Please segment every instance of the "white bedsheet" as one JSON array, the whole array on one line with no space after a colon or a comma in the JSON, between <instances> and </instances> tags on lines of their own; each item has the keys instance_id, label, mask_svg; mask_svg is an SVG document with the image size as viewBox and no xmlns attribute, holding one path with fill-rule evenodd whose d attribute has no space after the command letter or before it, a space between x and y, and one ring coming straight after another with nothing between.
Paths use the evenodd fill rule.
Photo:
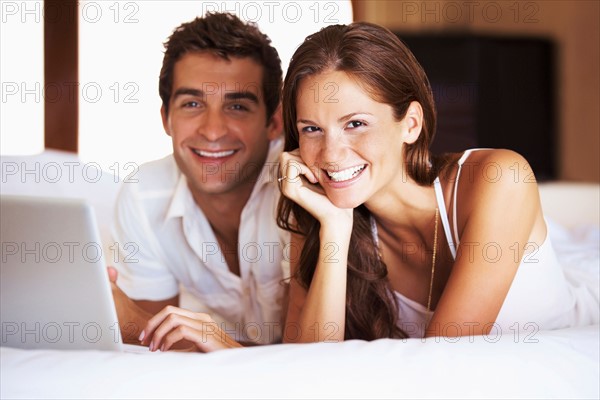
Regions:
<instances>
[{"instance_id":1,"label":"white bedsheet","mask_svg":"<svg viewBox=\"0 0 600 400\"><path fill-rule=\"evenodd\" d=\"M210 354L165 353L159 354L138 354L90 351L31 351L8 348L1 348L1 398L4 398L301 398L599 398L599 326L590 326L549 332L538 332L528 338L507 332L497 339L482 336L469 338L447 339L442 338L398 340L383 339L372 342L354 341L333 344L323 343L304 345L276 345L223 351Z\"/></svg>"},{"instance_id":2,"label":"white bedsheet","mask_svg":"<svg viewBox=\"0 0 600 400\"><path fill-rule=\"evenodd\" d=\"M0 398L333 398L600 398L600 328L595 325L554 331L526 332L503 332L501 336L396 340L383 339L372 342L354 341L332 344L322 343L306 345L276 345L223 351L210 354L165 353L141 354L87 351L59 351L0 348ZM559 226L549 218L553 243L561 261L588 282L598 283L600 242L600 230L598 226L598 185L541 186L544 209L560 211ZM595 209L585 211L590 195L597 196L590 202ZM575 209L578 215L565 215Z\"/></svg>"}]
</instances>

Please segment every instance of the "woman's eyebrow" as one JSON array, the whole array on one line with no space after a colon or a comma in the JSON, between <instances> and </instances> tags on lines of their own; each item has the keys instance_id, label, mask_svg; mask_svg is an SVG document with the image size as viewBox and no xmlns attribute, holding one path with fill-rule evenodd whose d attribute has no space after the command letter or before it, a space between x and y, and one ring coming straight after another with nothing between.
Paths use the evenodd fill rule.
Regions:
<instances>
[{"instance_id":1,"label":"woman's eyebrow","mask_svg":"<svg viewBox=\"0 0 600 400\"><path fill-rule=\"evenodd\" d=\"M338 123L340 123L352 118L353 117L357 115L367 115L372 116L372 114L371 113L359 111L360 112L356 112L350 113L341 117L338 119Z\"/></svg>"},{"instance_id":2,"label":"woman's eyebrow","mask_svg":"<svg viewBox=\"0 0 600 400\"><path fill-rule=\"evenodd\" d=\"M343 122L357 115L366 115L370 116L374 115L368 112L364 112L360 111L361 112L353 112L345 115L339 118L337 121L339 123ZM297 123L301 123L311 125L319 125L313 121L306 119L299 119L298 118Z\"/></svg>"},{"instance_id":3,"label":"woman's eyebrow","mask_svg":"<svg viewBox=\"0 0 600 400\"><path fill-rule=\"evenodd\" d=\"M297 125L299 123L310 125L318 125L313 121L304 119L300 119L296 121Z\"/></svg>"}]
</instances>

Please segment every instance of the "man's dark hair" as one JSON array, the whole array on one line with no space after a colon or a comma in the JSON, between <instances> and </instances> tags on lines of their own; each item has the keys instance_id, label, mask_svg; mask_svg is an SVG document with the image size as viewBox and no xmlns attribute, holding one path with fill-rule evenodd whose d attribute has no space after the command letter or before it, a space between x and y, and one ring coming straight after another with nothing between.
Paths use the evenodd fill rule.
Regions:
<instances>
[{"instance_id":1,"label":"man's dark hair","mask_svg":"<svg viewBox=\"0 0 600 400\"><path fill-rule=\"evenodd\" d=\"M262 87L268 122L279 105L282 81L281 61L276 50L271 44L270 39L258 29L255 23L244 23L235 15L228 13L208 13L203 17L199 17L176 28L165 44L165 52L159 79L159 92L163 106L168 114L173 82L173 73L175 64L186 54L192 52L208 52L227 60L231 57L249 57L263 66Z\"/></svg>"}]
</instances>

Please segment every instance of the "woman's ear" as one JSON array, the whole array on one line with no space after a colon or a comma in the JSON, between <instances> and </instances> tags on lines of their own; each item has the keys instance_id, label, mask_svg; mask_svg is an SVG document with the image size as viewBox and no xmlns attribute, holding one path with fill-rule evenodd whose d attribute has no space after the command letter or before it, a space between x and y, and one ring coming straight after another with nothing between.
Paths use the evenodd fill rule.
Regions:
<instances>
[{"instance_id":1,"label":"woman's ear","mask_svg":"<svg viewBox=\"0 0 600 400\"><path fill-rule=\"evenodd\" d=\"M168 115L164 106L165 105L163 105L160 110L163 127L164 130L167 135L171 136L170 129L169 131Z\"/></svg>"},{"instance_id":2,"label":"woman's ear","mask_svg":"<svg viewBox=\"0 0 600 400\"><path fill-rule=\"evenodd\" d=\"M404 119L407 129L405 133L404 141L411 144L415 142L419 137L422 130L423 122L423 110L419 102L413 100L409 105L409 106L405 115Z\"/></svg>"}]
</instances>

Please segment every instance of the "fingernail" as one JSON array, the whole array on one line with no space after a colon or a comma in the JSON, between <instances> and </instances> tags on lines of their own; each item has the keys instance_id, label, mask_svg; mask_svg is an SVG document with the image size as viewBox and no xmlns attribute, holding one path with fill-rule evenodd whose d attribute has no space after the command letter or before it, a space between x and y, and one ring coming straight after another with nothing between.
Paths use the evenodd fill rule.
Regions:
<instances>
[{"instance_id":1,"label":"fingernail","mask_svg":"<svg viewBox=\"0 0 600 400\"><path fill-rule=\"evenodd\" d=\"M163 344L160 349L161 352L164 352L165 350L165 344Z\"/></svg>"},{"instance_id":2,"label":"fingernail","mask_svg":"<svg viewBox=\"0 0 600 400\"><path fill-rule=\"evenodd\" d=\"M155 350L154 348L154 344L152 341L149 346L150 351L154 351Z\"/></svg>"},{"instance_id":3,"label":"fingernail","mask_svg":"<svg viewBox=\"0 0 600 400\"><path fill-rule=\"evenodd\" d=\"M141 342L142 342L145 336L145 332L143 329L139 336L138 340Z\"/></svg>"}]
</instances>

